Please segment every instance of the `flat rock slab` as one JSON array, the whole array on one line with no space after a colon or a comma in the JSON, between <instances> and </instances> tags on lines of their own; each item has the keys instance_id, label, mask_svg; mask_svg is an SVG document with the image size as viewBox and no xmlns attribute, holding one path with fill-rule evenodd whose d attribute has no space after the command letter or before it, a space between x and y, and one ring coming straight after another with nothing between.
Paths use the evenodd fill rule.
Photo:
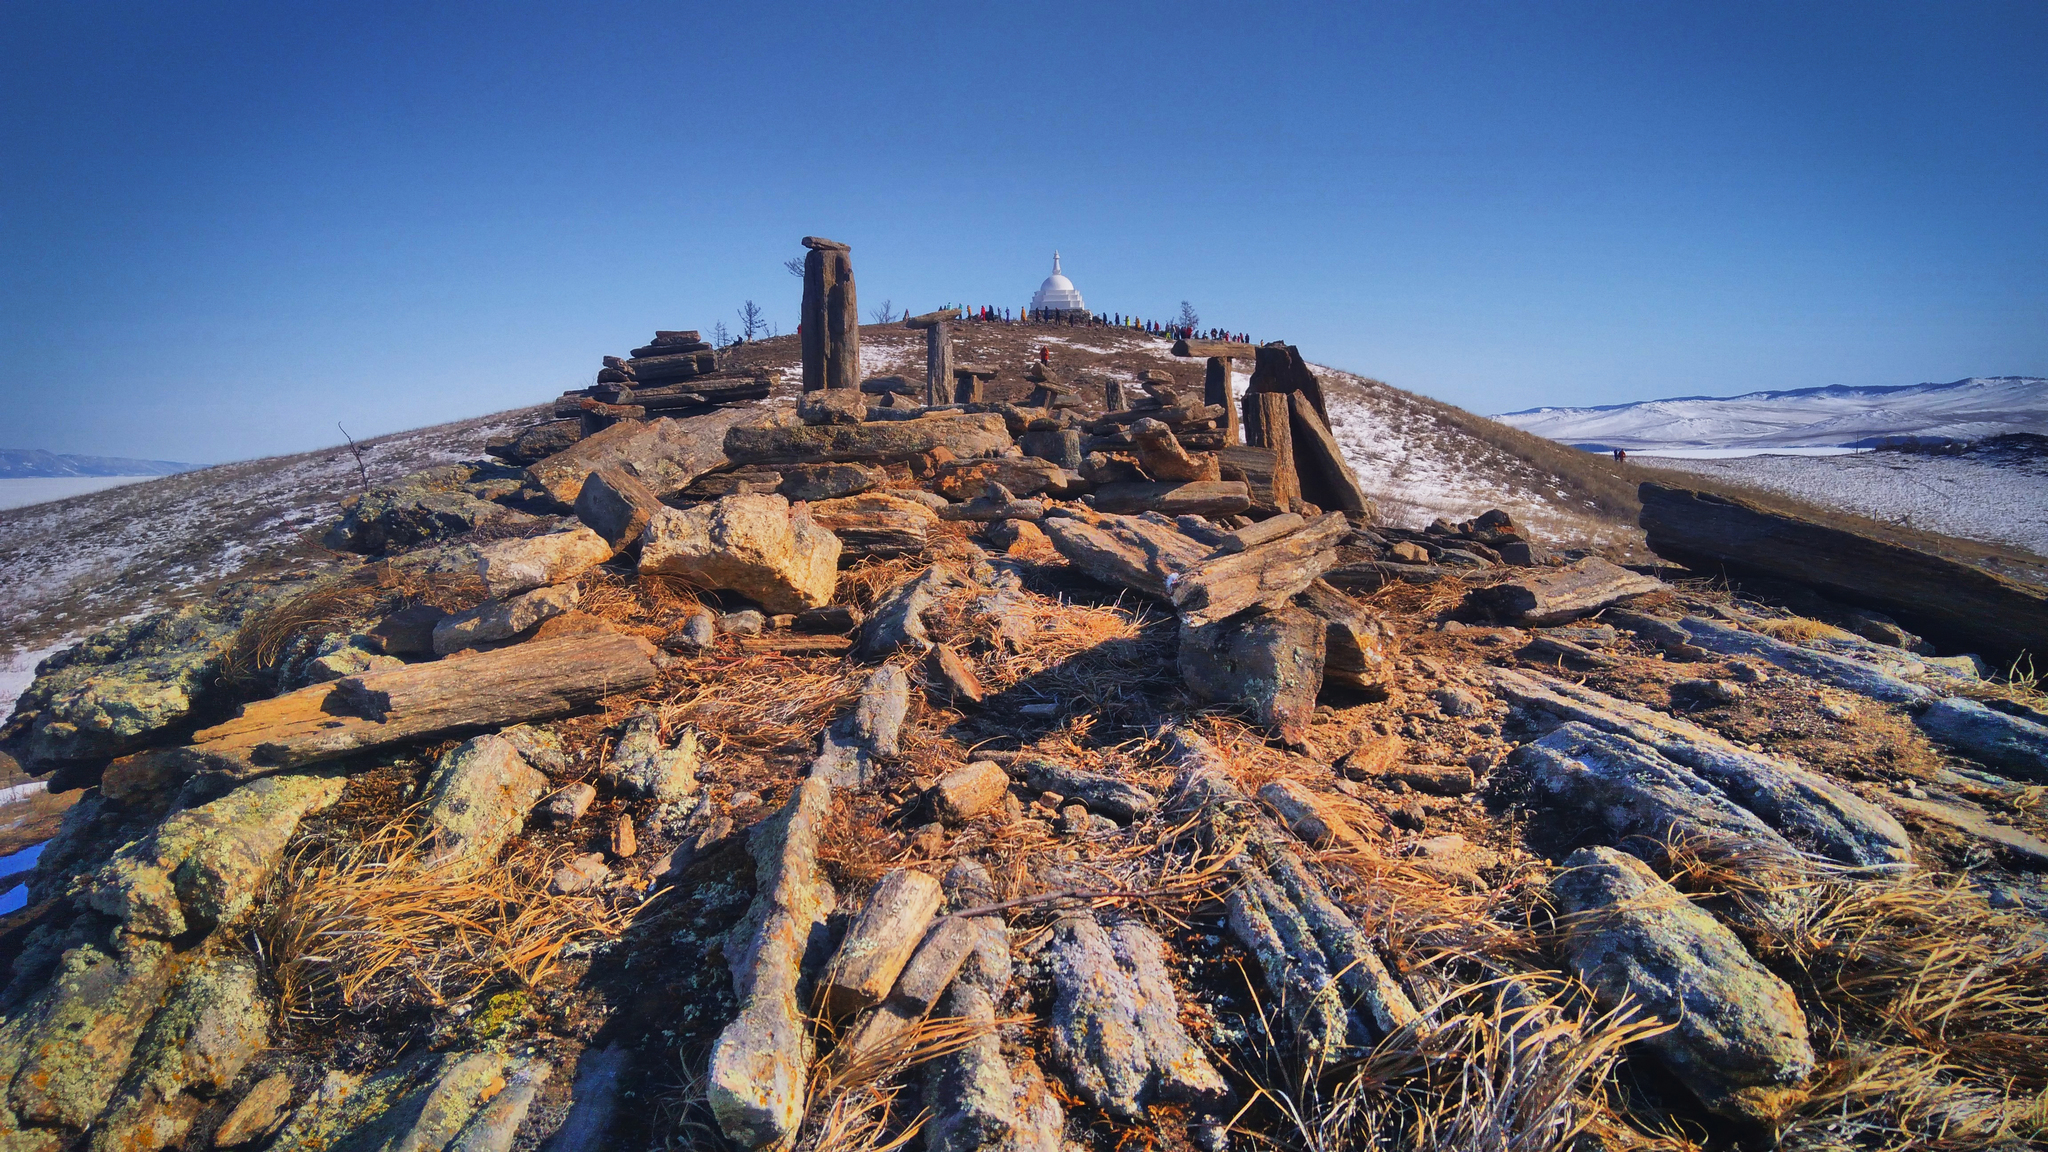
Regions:
<instances>
[{"instance_id":1,"label":"flat rock slab","mask_svg":"<svg viewBox=\"0 0 2048 1152\"><path fill-rule=\"evenodd\" d=\"M740 424L726 432L724 450L734 463L779 465L836 462L871 462L903 460L944 447L957 459L997 456L1013 442L1003 417L993 412L831 425Z\"/></svg>"},{"instance_id":2,"label":"flat rock slab","mask_svg":"<svg viewBox=\"0 0 2048 1152\"><path fill-rule=\"evenodd\" d=\"M1524 625L1559 624L1589 614L1627 598L1668 588L1662 581L1630 571L1598 557L1588 557L1568 566L1468 592L1467 603L1504 621Z\"/></svg>"},{"instance_id":3,"label":"flat rock slab","mask_svg":"<svg viewBox=\"0 0 2048 1152\"><path fill-rule=\"evenodd\" d=\"M1888 796L1886 802L1908 815L1949 827L2002 849L2028 866L2035 868L2048 867L2048 842L2019 829L1994 821L1986 812L1974 805L1919 799L1901 796Z\"/></svg>"},{"instance_id":4,"label":"flat rock slab","mask_svg":"<svg viewBox=\"0 0 2048 1152\"><path fill-rule=\"evenodd\" d=\"M1107 584L1124 587L1161 600L1167 600L1173 580L1209 554L1209 548L1167 525L1136 516L1097 515L1085 519L1077 517L1047 517L1040 526L1061 554L1088 576Z\"/></svg>"},{"instance_id":5,"label":"flat rock slab","mask_svg":"<svg viewBox=\"0 0 2048 1152\"><path fill-rule=\"evenodd\" d=\"M1214 1106L1228 1097L1228 1086L1179 1024L1175 999L1164 969L1162 944L1150 930L1133 922L1120 923L1106 930L1090 916L1073 916L1057 923L1048 953L1056 994L1052 1020L1052 1054L1067 1070L1079 1092L1096 1105L1129 1123L1144 1119L1143 1106L1156 1098Z\"/></svg>"},{"instance_id":6,"label":"flat rock slab","mask_svg":"<svg viewBox=\"0 0 2048 1152\"><path fill-rule=\"evenodd\" d=\"M1106 514L1130 514L1153 511L1169 516L1189 514L1207 516L1232 515L1246 511L1251 505L1251 490L1243 481L1217 481L1183 482L1115 482L1098 486L1093 497L1095 511Z\"/></svg>"},{"instance_id":7,"label":"flat rock slab","mask_svg":"<svg viewBox=\"0 0 2048 1152\"><path fill-rule=\"evenodd\" d=\"M1901 679L1872 664L1852 658L1797 645L1701 617L1685 617L1679 624L1695 646L1717 654L1759 657L1787 670L1878 701L1889 703L1917 703L1932 699L1936 694L1923 686Z\"/></svg>"},{"instance_id":8,"label":"flat rock slab","mask_svg":"<svg viewBox=\"0 0 2048 1152\"><path fill-rule=\"evenodd\" d=\"M1916 723L1933 738L2030 782L2048 784L2048 725L2000 712L1976 701L1963 698L1948 698L1936 702L1916 717Z\"/></svg>"},{"instance_id":9,"label":"flat rock slab","mask_svg":"<svg viewBox=\"0 0 2048 1152\"><path fill-rule=\"evenodd\" d=\"M478 572L490 596L506 597L545 586L563 583L610 559L616 549L602 535L580 524L567 530L488 544L481 548Z\"/></svg>"},{"instance_id":10,"label":"flat rock slab","mask_svg":"<svg viewBox=\"0 0 2048 1152\"><path fill-rule=\"evenodd\" d=\"M1674 1028L1643 1041L1711 1111L1755 1125L1772 1125L1806 1096L1805 1081L1815 1067L1807 1023L1791 988L1752 957L1733 933L1633 857L1610 848L1589 847L1570 855L1550 885L1565 924L1565 951L1572 968L1606 1009L1634 1001Z\"/></svg>"},{"instance_id":11,"label":"flat rock slab","mask_svg":"<svg viewBox=\"0 0 2048 1152\"><path fill-rule=\"evenodd\" d=\"M744 408L729 408L686 419L661 418L644 423L622 422L588 436L568 448L527 467L528 481L566 508L575 506L585 479L600 468L630 468L658 498L668 498L680 492L699 477L729 465L724 439L734 424L756 414Z\"/></svg>"}]
</instances>

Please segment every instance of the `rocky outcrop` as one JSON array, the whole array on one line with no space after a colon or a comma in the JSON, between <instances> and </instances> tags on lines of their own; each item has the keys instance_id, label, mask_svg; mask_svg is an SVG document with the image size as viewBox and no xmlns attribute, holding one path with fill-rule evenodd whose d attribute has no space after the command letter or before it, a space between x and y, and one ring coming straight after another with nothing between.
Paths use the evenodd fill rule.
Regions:
<instances>
[{"instance_id":1,"label":"rocky outcrop","mask_svg":"<svg viewBox=\"0 0 2048 1152\"><path fill-rule=\"evenodd\" d=\"M1791 987L1752 958L1734 934L1635 858L1609 848L1589 846L1568 857L1550 886L1565 927L1564 950L1574 973L1590 987L1603 1008L1634 1002L1673 1028L1643 1041L1711 1111L1761 1127L1774 1124L1806 1096L1804 1083L1815 1067L1806 1021Z\"/></svg>"},{"instance_id":2,"label":"rocky outcrop","mask_svg":"<svg viewBox=\"0 0 2048 1152\"><path fill-rule=\"evenodd\" d=\"M538 519L493 502L491 496L516 490L517 484L492 483L518 478L518 470L495 465L449 464L414 474L394 485L376 488L342 501L343 515L327 530L322 542L331 549L374 555L403 550L464 534L488 523L539 523Z\"/></svg>"},{"instance_id":3,"label":"rocky outcrop","mask_svg":"<svg viewBox=\"0 0 2048 1152\"><path fill-rule=\"evenodd\" d=\"M1916 717L1916 723L1932 737L2031 782L2048 784L2048 725L1995 710L1977 701L1950 697L1936 702Z\"/></svg>"},{"instance_id":4,"label":"rocky outcrop","mask_svg":"<svg viewBox=\"0 0 2048 1152\"><path fill-rule=\"evenodd\" d=\"M144 839L124 847L85 884L83 895L91 907L120 919L130 931L167 939L235 920L264 888L283 859L286 846L304 816L332 805L342 792L346 777L331 773L275 775L250 782L209 803L171 814Z\"/></svg>"},{"instance_id":5,"label":"rocky outcrop","mask_svg":"<svg viewBox=\"0 0 2048 1152\"><path fill-rule=\"evenodd\" d=\"M1845 864L1864 866L1901 864L1912 859L1911 841L1900 824L1882 809L1816 773L1759 752L1751 752L1689 722L1540 673L1494 669L1494 687L1516 704L1626 738L1635 748L1617 744L1608 745L1623 760L1638 758L1645 747L1684 767L1691 782L1707 784L1793 842Z\"/></svg>"},{"instance_id":6,"label":"rocky outcrop","mask_svg":"<svg viewBox=\"0 0 2048 1152\"><path fill-rule=\"evenodd\" d=\"M832 786L814 776L805 780L779 814L757 826L749 841L756 864L756 896L746 916L734 930L727 948L740 1007L737 1017L720 1034L711 1056L708 1093L714 1116L726 1137L745 1148L759 1148L789 1140L803 1117L813 1045L799 993L806 971L814 971L829 940L824 923L837 904L834 891L818 872L816 853L820 827L831 802Z\"/></svg>"},{"instance_id":7,"label":"rocky outcrop","mask_svg":"<svg viewBox=\"0 0 2048 1152\"><path fill-rule=\"evenodd\" d=\"M425 786L426 807L423 816L427 840L436 860L451 867L493 861L506 843L524 829L526 816L550 787L546 777L529 766L512 743L499 735L486 735L469 740L441 757Z\"/></svg>"},{"instance_id":8,"label":"rocky outcrop","mask_svg":"<svg viewBox=\"0 0 2048 1152\"><path fill-rule=\"evenodd\" d=\"M750 598L770 612L797 612L831 603L841 546L837 537L817 524L801 509L795 510L779 495L739 494L688 510L664 509L651 520L643 538L639 570L642 575L675 576L699 587L730 590Z\"/></svg>"},{"instance_id":9,"label":"rocky outcrop","mask_svg":"<svg viewBox=\"0 0 2048 1152\"><path fill-rule=\"evenodd\" d=\"M0 1139L24 1148L55 1150L70 1141L60 1130L81 1131L92 1126L113 1098L144 1031L182 966L166 943L133 939L116 955L87 943L66 951L52 980L36 997L0 1025L0 1084L6 1085L4 1107L0 1107Z\"/></svg>"},{"instance_id":10,"label":"rocky outcrop","mask_svg":"<svg viewBox=\"0 0 2048 1152\"><path fill-rule=\"evenodd\" d=\"M1872 664L1856 659L1795 644L1700 617L1686 617L1678 623L1696 647L1711 653L1760 657L1782 668L1836 687L1887 703L1917 703L1931 699L1936 694L1926 687L1903 680Z\"/></svg>"},{"instance_id":11,"label":"rocky outcrop","mask_svg":"<svg viewBox=\"0 0 2048 1152\"><path fill-rule=\"evenodd\" d=\"M132 1061L112 1101L95 1126L88 1148L93 1152L132 1152L177 1146L201 1111L234 1083L244 1066L267 1042L273 1009L262 992L253 958L224 954L188 968L162 1009L158 1010L139 1040Z\"/></svg>"},{"instance_id":12,"label":"rocky outcrop","mask_svg":"<svg viewBox=\"0 0 2048 1152\"><path fill-rule=\"evenodd\" d=\"M447 1152L505 1152L551 1067L543 1062L488 1052L415 1055L386 1070L364 1077L333 1069L267 1147L270 1152L377 1152L384 1149Z\"/></svg>"},{"instance_id":13,"label":"rocky outcrop","mask_svg":"<svg viewBox=\"0 0 2048 1152\"><path fill-rule=\"evenodd\" d=\"M1144 1106L1156 1099L1178 1101L1214 1110L1230 1093L1220 1075L1179 1024L1176 1000L1165 974L1162 943L1148 928L1134 922L1120 922L1106 930L1090 915L1070 916L1056 923L1047 955L1056 997L1052 1017L1052 1054L1084 1098L1128 1123L1142 1119Z\"/></svg>"},{"instance_id":14,"label":"rocky outcrop","mask_svg":"<svg viewBox=\"0 0 2048 1152\"><path fill-rule=\"evenodd\" d=\"M2008 661L2024 651L2048 652L2048 592L1979 567L1840 528L1821 525L1724 495L1644 482L1639 491L1643 507L1640 519L1649 547L1658 554L1704 571L1759 575L1792 581L1845 601L1882 610L1922 636Z\"/></svg>"},{"instance_id":15,"label":"rocky outcrop","mask_svg":"<svg viewBox=\"0 0 2048 1152\"><path fill-rule=\"evenodd\" d=\"M580 592L574 584L538 588L504 599L487 600L471 609L442 618L433 628L433 647L438 656L511 640L576 607L580 600Z\"/></svg>"}]
</instances>

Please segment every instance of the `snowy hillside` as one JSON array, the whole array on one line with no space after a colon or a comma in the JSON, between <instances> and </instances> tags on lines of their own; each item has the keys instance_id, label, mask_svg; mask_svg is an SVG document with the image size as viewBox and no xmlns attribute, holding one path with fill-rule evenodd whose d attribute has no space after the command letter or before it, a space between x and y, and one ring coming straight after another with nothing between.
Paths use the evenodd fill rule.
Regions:
<instances>
[{"instance_id":1,"label":"snowy hillside","mask_svg":"<svg viewBox=\"0 0 2048 1152\"><path fill-rule=\"evenodd\" d=\"M0 449L0 478L49 477L124 477L168 475L189 470L194 466L181 462L53 453L38 449Z\"/></svg>"},{"instance_id":2,"label":"snowy hillside","mask_svg":"<svg viewBox=\"0 0 2048 1152\"><path fill-rule=\"evenodd\" d=\"M1685 397L1597 407L1545 407L1499 415L1492 418L1553 440L1596 451L1609 450L1870 447L1890 438L1976 440L2011 432L2048 433L2048 379L2036 377L1975 377L1949 383L1877 388L1837 386L1786 391L1764 391L1729 397Z\"/></svg>"}]
</instances>

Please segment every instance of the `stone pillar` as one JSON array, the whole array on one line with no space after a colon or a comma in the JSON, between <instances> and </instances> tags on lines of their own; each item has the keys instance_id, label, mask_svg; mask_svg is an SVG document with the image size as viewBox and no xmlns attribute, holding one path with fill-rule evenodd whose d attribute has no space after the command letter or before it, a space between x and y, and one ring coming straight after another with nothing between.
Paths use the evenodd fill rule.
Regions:
<instances>
[{"instance_id":1,"label":"stone pillar","mask_svg":"<svg viewBox=\"0 0 2048 1152\"><path fill-rule=\"evenodd\" d=\"M1302 498L1294 457L1291 430L1291 393L1247 392L1243 398L1244 418L1243 432L1251 446L1273 449L1275 456L1272 487L1276 505L1282 512L1299 509Z\"/></svg>"},{"instance_id":2,"label":"stone pillar","mask_svg":"<svg viewBox=\"0 0 2048 1152\"><path fill-rule=\"evenodd\" d=\"M848 245L817 237L805 237L802 242L809 251L805 263L802 315L803 389L857 389L860 383L859 319Z\"/></svg>"},{"instance_id":3,"label":"stone pillar","mask_svg":"<svg viewBox=\"0 0 2048 1152\"><path fill-rule=\"evenodd\" d=\"M1124 411L1127 407L1127 402L1121 382L1113 376L1106 376L1104 380L1104 412Z\"/></svg>"},{"instance_id":4,"label":"stone pillar","mask_svg":"<svg viewBox=\"0 0 2048 1152\"><path fill-rule=\"evenodd\" d=\"M1243 443L1238 407L1231 394L1231 363L1229 359L1220 357L1207 358L1204 391L1204 403L1208 405L1220 405L1225 411L1225 443L1233 445Z\"/></svg>"},{"instance_id":5,"label":"stone pillar","mask_svg":"<svg viewBox=\"0 0 2048 1152\"><path fill-rule=\"evenodd\" d=\"M949 325L942 321L933 324L927 331L927 405L939 405L947 403L950 398L953 360Z\"/></svg>"}]
</instances>

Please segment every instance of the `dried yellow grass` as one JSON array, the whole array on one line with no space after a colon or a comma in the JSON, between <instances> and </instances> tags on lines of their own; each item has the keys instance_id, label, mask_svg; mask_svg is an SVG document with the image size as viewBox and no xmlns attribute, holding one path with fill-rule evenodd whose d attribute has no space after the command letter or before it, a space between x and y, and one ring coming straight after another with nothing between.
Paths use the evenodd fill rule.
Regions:
<instances>
[{"instance_id":1,"label":"dried yellow grass","mask_svg":"<svg viewBox=\"0 0 2048 1152\"><path fill-rule=\"evenodd\" d=\"M763 653L732 659L707 658L672 672L673 693L659 705L664 730L683 723L697 728L702 737L721 744L765 752L813 740L831 719L856 699L864 677L843 665L822 660Z\"/></svg>"},{"instance_id":2,"label":"dried yellow grass","mask_svg":"<svg viewBox=\"0 0 2048 1152\"><path fill-rule=\"evenodd\" d=\"M279 988L288 1015L318 1017L341 1011L366 1014L461 1002L501 979L532 988L555 970L564 949L578 940L618 936L638 909L616 911L601 897L551 895L546 885L565 853L528 848L505 860L452 865L434 863L422 852L415 808L347 844L303 847L279 872L256 936Z\"/></svg>"}]
</instances>

